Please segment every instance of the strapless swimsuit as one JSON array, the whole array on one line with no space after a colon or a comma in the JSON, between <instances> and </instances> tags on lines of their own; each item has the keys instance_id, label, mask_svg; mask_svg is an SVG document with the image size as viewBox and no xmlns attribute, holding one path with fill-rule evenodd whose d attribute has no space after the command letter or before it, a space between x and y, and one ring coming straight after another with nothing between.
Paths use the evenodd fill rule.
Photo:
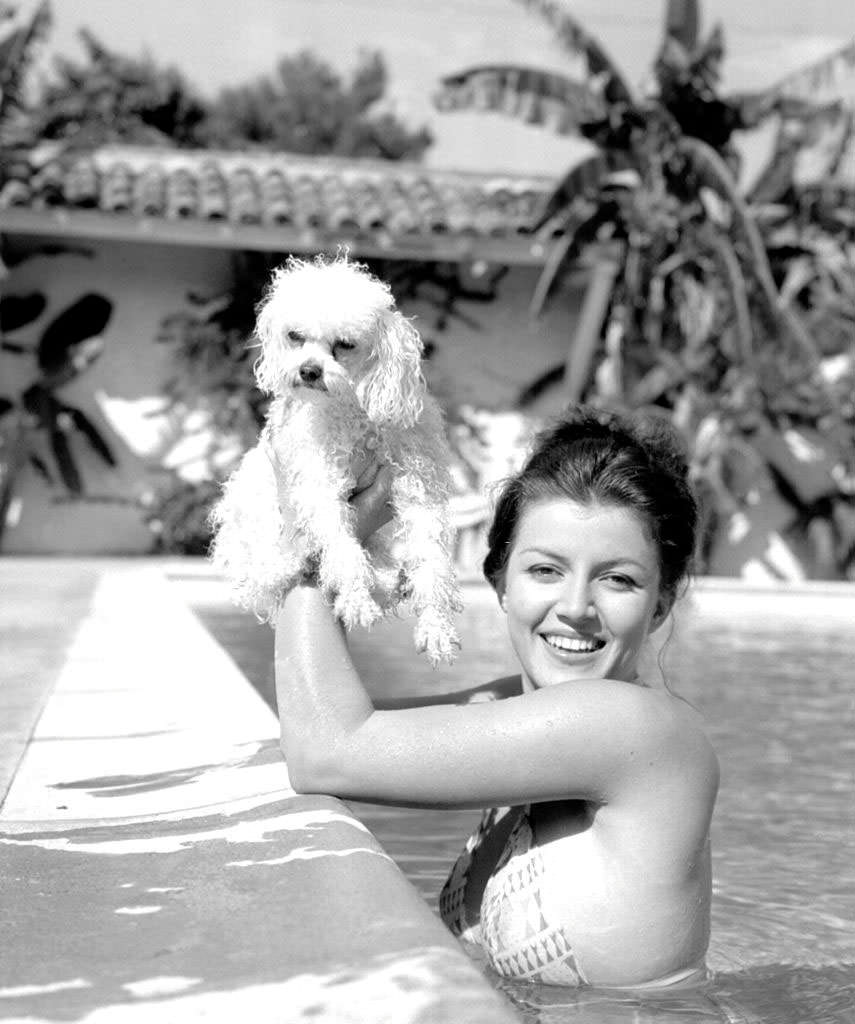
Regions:
<instances>
[{"instance_id":1,"label":"strapless swimsuit","mask_svg":"<svg viewBox=\"0 0 855 1024\"><path fill-rule=\"evenodd\" d=\"M562 926L551 921L541 893L541 879L544 873L542 852L535 844L529 815L530 807L522 808L484 890L481 903L479 941L492 967L500 976L566 986L579 986L586 982ZM476 923L466 921L465 896L469 871L474 855L496 823L501 809L493 808L486 811L453 868L439 898L440 915L453 933L460 936L471 932Z\"/></svg>"},{"instance_id":2,"label":"strapless swimsuit","mask_svg":"<svg viewBox=\"0 0 855 1024\"><path fill-rule=\"evenodd\" d=\"M480 922L466 920L465 897L473 856L508 808L492 808L485 811L478 826L468 840L440 894L439 907L442 919L454 934L477 943L483 950L491 967L503 977L571 987L588 984L563 927L550 920L550 909L542 894L541 881L544 871L542 851L535 845L528 805L521 810L483 892L480 908ZM706 978L706 967L702 964L676 970L669 975L652 981L625 986L629 990L695 985Z\"/></svg>"}]
</instances>

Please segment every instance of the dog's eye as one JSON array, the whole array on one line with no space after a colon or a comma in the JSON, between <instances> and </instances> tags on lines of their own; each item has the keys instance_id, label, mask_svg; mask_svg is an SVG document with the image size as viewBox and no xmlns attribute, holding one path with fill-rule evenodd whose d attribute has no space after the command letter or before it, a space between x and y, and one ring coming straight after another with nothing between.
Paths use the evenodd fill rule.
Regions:
<instances>
[{"instance_id":1,"label":"dog's eye","mask_svg":"<svg viewBox=\"0 0 855 1024\"><path fill-rule=\"evenodd\" d=\"M356 348L356 343L340 338L335 340L332 349L332 351L335 358L339 352L346 351L351 351Z\"/></svg>"},{"instance_id":2,"label":"dog's eye","mask_svg":"<svg viewBox=\"0 0 855 1024\"><path fill-rule=\"evenodd\" d=\"M297 330L292 329L287 332L287 336L290 341L297 343L301 343L305 341L305 335L301 332Z\"/></svg>"}]
</instances>

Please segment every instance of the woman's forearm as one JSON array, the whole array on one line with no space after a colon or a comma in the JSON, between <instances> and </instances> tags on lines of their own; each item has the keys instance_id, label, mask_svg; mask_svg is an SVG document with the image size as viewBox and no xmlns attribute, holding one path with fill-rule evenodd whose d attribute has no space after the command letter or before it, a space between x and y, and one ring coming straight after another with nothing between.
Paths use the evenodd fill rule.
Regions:
<instances>
[{"instance_id":1,"label":"woman's forearm","mask_svg":"<svg viewBox=\"0 0 855 1024\"><path fill-rule=\"evenodd\" d=\"M315 585L301 584L292 589L285 598L275 624L275 679L282 748L295 789L317 791L322 788L327 766L335 762L336 747L347 740L373 713L373 705L351 660L342 628Z\"/></svg>"}]
</instances>

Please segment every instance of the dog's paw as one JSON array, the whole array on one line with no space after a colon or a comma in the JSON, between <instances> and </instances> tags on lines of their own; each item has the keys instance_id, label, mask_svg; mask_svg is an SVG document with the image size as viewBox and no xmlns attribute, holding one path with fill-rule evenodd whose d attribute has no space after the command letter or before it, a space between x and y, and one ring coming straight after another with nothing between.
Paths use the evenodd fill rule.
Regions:
<instances>
[{"instance_id":1,"label":"dog's paw","mask_svg":"<svg viewBox=\"0 0 855 1024\"><path fill-rule=\"evenodd\" d=\"M428 607L419 615L414 632L415 645L418 652L426 654L433 668L441 662L449 664L453 662L461 645L458 634L445 618L434 609Z\"/></svg>"},{"instance_id":2,"label":"dog's paw","mask_svg":"<svg viewBox=\"0 0 855 1024\"><path fill-rule=\"evenodd\" d=\"M342 622L347 630L351 630L356 627L367 628L380 619L383 615L382 609L366 590L340 592L334 599L334 610L336 615Z\"/></svg>"}]
</instances>

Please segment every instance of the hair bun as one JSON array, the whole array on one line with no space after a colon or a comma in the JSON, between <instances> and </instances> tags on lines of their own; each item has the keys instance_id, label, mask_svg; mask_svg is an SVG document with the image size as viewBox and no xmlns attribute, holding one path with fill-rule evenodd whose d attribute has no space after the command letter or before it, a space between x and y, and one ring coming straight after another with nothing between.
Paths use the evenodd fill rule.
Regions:
<instances>
[{"instance_id":1,"label":"hair bun","mask_svg":"<svg viewBox=\"0 0 855 1024\"><path fill-rule=\"evenodd\" d=\"M560 418L560 423L578 438L613 438L621 444L632 443L644 451L651 465L674 476L685 478L688 472L688 448L683 438L671 422L667 412L648 409L625 413L610 409L585 405L569 407Z\"/></svg>"}]
</instances>

